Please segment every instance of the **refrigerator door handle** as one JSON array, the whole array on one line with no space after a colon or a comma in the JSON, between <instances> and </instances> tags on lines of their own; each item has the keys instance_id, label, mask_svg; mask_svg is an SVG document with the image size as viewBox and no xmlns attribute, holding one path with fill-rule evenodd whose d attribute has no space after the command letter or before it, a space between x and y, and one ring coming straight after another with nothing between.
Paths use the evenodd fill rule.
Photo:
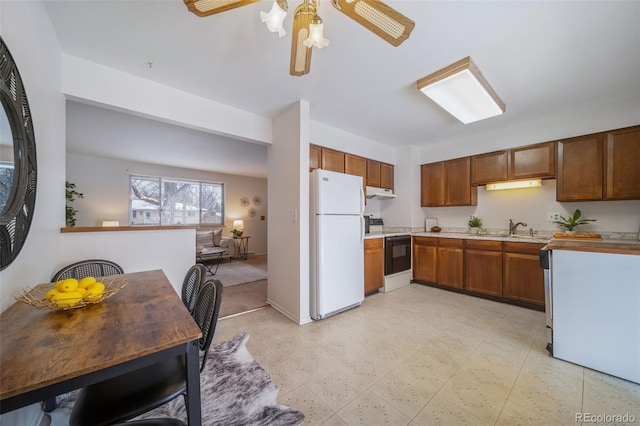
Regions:
<instances>
[{"instance_id":1,"label":"refrigerator door handle","mask_svg":"<svg viewBox=\"0 0 640 426\"><path fill-rule=\"evenodd\" d=\"M360 239L361 241L361 245L365 244L364 243L365 229L365 223L364 216L360 216L361 225L360 232L361 230L361 235Z\"/></svg>"},{"instance_id":2,"label":"refrigerator door handle","mask_svg":"<svg viewBox=\"0 0 640 426\"><path fill-rule=\"evenodd\" d=\"M360 188L360 204L361 208L360 213L361 215L364 214L365 206L365 199L366 199L364 190L362 186Z\"/></svg>"}]
</instances>

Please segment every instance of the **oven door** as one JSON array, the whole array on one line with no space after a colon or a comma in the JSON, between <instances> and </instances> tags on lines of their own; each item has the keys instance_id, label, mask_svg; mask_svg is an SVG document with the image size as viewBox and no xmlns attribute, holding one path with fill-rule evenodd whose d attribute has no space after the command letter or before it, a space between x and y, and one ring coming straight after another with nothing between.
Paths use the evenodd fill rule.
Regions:
<instances>
[{"instance_id":1,"label":"oven door","mask_svg":"<svg viewBox=\"0 0 640 426\"><path fill-rule=\"evenodd\" d=\"M400 235L402 236L385 237L385 247L384 251L385 255L385 263L384 272L385 276L390 275L409 270L411 269L411 235Z\"/></svg>"}]
</instances>

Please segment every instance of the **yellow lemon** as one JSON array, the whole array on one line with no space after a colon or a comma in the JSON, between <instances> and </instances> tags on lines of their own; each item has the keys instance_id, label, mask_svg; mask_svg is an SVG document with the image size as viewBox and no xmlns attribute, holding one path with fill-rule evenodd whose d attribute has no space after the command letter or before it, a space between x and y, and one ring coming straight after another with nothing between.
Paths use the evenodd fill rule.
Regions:
<instances>
[{"instance_id":1,"label":"yellow lemon","mask_svg":"<svg viewBox=\"0 0 640 426\"><path fill-rule=\"evenodd\" d=\"M73 292L78 286L78 280L73 278L68 278L70 279L66 279L59 281L55 284L55 288L62 292Z\"/></svg>"},{"instance_id":2,"label":"yellow lemon","mask_svg":"<svg viewBox=\"0 0 640 426\"><path fill-rule=\"evenodd\" d=\"M87 288L87 292L84 298L88 301L93 302L97 302L102 298L105 287L103 283L97 282L92 284Z\"/></svg>"},{"instance_id":3,"label":"yellow lemon","mask_svg":"<svg viewBox=\"0 0 640 426\"><path fill-rule=\"evenodd\" d=\"M60 292L52 297L52 302L56 303L57 307L64 308L71 307L73 306L82 300L82 295L77 292L68 292L66 293Z\"/></svg>"},{"instance_id":4,"label":"yellow lemon","mask_svg":"<svg viewBox=\"0 0 640 426\"><path fill-rule=\"evenodd\" d=\"M81 294L83 298L85 297L88 291L86 288L79 287L74 291Z\"/></svg>"},{"instance_id":5,"label":"yellow lemon","mask_svg":"<svg viewBox=\"0 0 640 426\"><path fill-rule=\"evenodd\" d=\"M80 280L78 284L79 287L85 289L91 284L95 283L96 281L95 277L91 276L89 276Z\"/></svg>"},{"instance_id":6,"label":"yellow lemon","mask_svg":"<svg viewBox=\"0 0 640 426\"><path fill-rule=\"evenodd\" d=\"M47 292L45 296L46 300L51 301L54 295L55 295L61 292L58 289L54 288L53 288Z\"/></svg>"}]
</instances>

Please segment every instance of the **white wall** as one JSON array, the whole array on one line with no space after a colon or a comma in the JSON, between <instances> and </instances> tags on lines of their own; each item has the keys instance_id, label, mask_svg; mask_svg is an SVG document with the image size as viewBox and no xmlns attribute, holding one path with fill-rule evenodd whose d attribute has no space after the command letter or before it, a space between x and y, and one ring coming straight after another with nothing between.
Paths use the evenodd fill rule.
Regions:
<instances>
[{"instance_id":1,"label":"white wall","mask_svg":"<svg viewBox=\"0 0 640 426\"><path fill-rule=\"evenodd\" d=\"M291 319L299 324L310 322L309 305L309 167L309 103L300 101L277 116L274 121L274 131L273 142L269 149L269 169L268 186L269 200L268 249L269 253L268 262L269 283L268 288L268 302L275 308Z\"/></svg>"},{"instance_id":2,"label":"white wall","mask_svg":"<svg viewBox=\"0 0 640 426\"><path fill-rule=\"evenodd\" d=\"M2 1L0 5L0 23L1 35L16 62L25 87L33 119L37 153L38 173L37 190L34 217L25 245L14 262L0 273L0 312L14 303L13 295L21 288L48 281L60 257L60 228L64 223L65 108L61 88L61 50L43 4L39 2ZM0 416L0 423L8 425L35 425L42 413L37 404Z\"/></svg>"},{"instance_id":3,"label":"white wall","mask_svg":"<svg viewBox=\"0 0 640 426\"><path fill-rule=\"evenodd\" d=\"M165 273L178 295L180 295L184 277L189 268L195 263L195 230L191 229L177 230L112 231L83 233L85 232L65 233L61 235L61 242L60 261L55 270L82 259L108 259L120 265L126 273L160 269Z\"/></svg>"},{"instance_id":4,"label":"white wall","mask_svg":"<svg viewBox=\"0 0 640 426\"><path fill-rule=\"evenodd\" d=\"M243 219L245 227L244 235L249 236L249 251L258 254L265 254L267 250L267 183L265 179L224 174L206 171L163 166L152 164L83 155L67 154L67 179L76 184L76 190L84 194L84 198L75 201L71 204L77 211L77 226L100 226L103 220L118 220L122 226L128 225L129 205L129 175L135 174L178 178L225 183L225 213L226 219L223 236L230 236L234 219ZM251 200L256 196L262 200L260 204L251 203L248 207L240 206L240 199L243 195ZM257 209L254 217L249 216L249 208Z\"/></svg>"}]
</instances>

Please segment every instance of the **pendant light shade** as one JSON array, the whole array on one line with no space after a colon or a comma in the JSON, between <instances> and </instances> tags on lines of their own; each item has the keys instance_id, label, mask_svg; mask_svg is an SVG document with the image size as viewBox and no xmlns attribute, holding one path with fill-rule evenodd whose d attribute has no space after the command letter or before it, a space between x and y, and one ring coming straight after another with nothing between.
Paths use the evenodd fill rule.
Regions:
<instances>
[{"instance_id":1,"label":"pendant light shade","mask_svg":"<svg viewBox=\"0 0 640 426\"><path fill-rule=\"evenodd\" d=\"M279 0L274 2L271 9L268 13L264 12L260 12L261 20L263 22L267 25L269 31L278 33L279 37L282 37L286 35L286 32L283 26L283 21L287 15L287 11L288 7L286 1Z\"/></svg>"},{"instance_id":2,"label":"pendant light shade","mask_svg":"<svg viewBox=\"0 0 640 426\"><path fill-rule=\"evenodd\" d=\"M310 36L302 43L307 47L311 48L312 47L322 48L329 45L329 40L325 39L323 35L323 26L322 21L318 18L319 19L314 19L314 23L309 24L309 28Z\"/></svg>"}]
</instances>

